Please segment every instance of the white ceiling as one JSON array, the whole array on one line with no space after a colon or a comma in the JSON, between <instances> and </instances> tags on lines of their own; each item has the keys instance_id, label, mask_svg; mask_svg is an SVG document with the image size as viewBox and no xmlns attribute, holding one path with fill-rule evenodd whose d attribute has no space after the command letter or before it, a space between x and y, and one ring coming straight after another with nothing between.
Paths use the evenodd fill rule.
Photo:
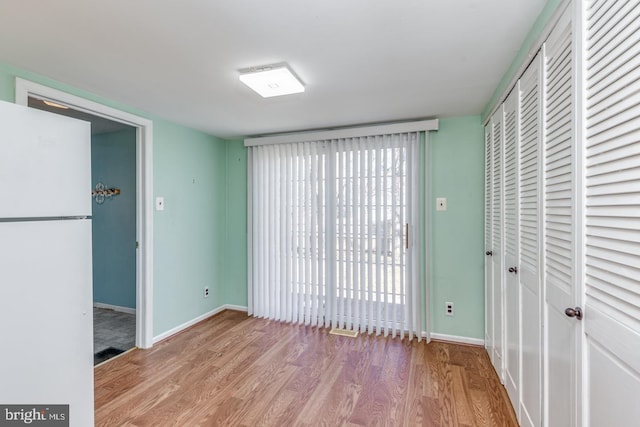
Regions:
<instances>
[{"instance_id":1,"label":"white ceiling","mask_svg":"<svg viewBox=\"0 0 640 427\"><path fill-rule=\"evenodd\" d=\"M0 60L104 97L220 137L243 136L401 120L479 114L486 105L546 0L127 0L64 0L46 1L0 0ZM265 100L239 82L237 70L286 61L306 86L306 93Z\"/></svg>"}]
</instances>

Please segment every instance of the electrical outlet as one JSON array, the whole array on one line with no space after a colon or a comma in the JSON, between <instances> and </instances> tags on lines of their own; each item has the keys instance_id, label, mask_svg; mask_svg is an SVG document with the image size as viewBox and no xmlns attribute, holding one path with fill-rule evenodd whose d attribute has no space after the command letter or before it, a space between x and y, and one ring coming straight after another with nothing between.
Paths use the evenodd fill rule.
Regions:
<instances>
[{"instance_id":1,"label":"electrical outlet","mask_svg":"<svg viewBox=\"0 0 640 427\"><path fill-rule=\"evenodd\" d=\"M204 289L204 295L203 293L204 298L208 298L209 294L209 289L210 288L206 287Z\"/></svg>"},{"instance_id":2,"label":"electrical outlet","mask_svg":"<svg viewBox=\"0 0 640 427\"><path fill-rule=\"evenodd\" d=\"M446 211L447 209L447 199L443 197L439 197L441 198L436 198L436 210L439 211Z\"/></svg>"},{"instance_id":3,"label":"electrical outlet","mask_svg":"<svg viewBox=\"0 0 640 427\"><path fill-rule=\"evenodd\" d=\"M155 204L156 211L163 211L164 209L164 197L156 197L156 206Z\"/></svg>"},{"instance_id":4,"label":"electrical outlet","mask_svg":"<svg viewBox=\"0 0 640 427\"><path fill-rule=\"evenodd\" d=\"M445 314L448 316L453 316L454 314L454 306L453 302L445 302Z\"/></svg>"}]
</instances>

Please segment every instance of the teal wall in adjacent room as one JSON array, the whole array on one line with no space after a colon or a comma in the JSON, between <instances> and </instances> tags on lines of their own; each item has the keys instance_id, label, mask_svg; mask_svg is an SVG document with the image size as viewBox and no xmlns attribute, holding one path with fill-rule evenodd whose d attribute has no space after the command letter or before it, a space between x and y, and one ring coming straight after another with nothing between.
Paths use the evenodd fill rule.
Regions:
<instances>
[{"instance_id":1,"label":"teal wall in adjacent room","mask_svg":"<svg viewBox=\"0 0 640 427\"><path fill-rule=\"evenodd\" d=\"M93 292L94 302L136 309L136 134L136 129L131 127L125 130L93 135L91 142L92 187L101 182L109 188L120 188L121 194L105 199L101 205L94 199L92 203L93 283Z\"/></svg>"},{"instance_id":2,"label":"teal wall in adjacent room","mask_svg":"<svg viewBox=\"0 0 640 427\"><path fill-rule=\"evenodd\" d=\"M431 330L436 333L480 339L484 338L484 145L484 131L480 116L440 119L438 132L431 132L429 147L429 168L431 205L430 218L430 258ZM437 197L447 197L447 211L435 211L435 201ZM454 316L445 316L445 302L454 302Z\"/></svg>"}]
</instances>

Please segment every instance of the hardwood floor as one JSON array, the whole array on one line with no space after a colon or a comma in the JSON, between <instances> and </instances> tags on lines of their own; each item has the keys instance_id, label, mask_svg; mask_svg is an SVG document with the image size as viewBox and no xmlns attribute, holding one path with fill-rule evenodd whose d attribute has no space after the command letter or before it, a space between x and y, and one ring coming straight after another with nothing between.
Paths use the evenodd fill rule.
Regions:
<instances>
[{"instance_id":1,"label":"hardwood floor","mask_svg":"<svg viewBox=\"0 0 640 427\"><path fill-rule=\"evenodd\" d=\"M96 426L210 426L219 425L242 426L392 426L399 425L454 426L506 426L517 425L513 411L483 348L438 342L426 343L364 335L354 338L329 335L329 330L281 323L248 317L245 313L226 311L146 350L134 350L95 369L95 396Z\"/></svg>"}]
</instances>

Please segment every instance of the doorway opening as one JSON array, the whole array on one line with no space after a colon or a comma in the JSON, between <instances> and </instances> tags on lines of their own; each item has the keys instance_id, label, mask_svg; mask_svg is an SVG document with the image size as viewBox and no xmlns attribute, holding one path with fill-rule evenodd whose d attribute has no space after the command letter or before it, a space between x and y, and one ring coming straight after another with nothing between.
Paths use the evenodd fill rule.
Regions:
<instances>
[{"instance_id":1,"label":"doorway opening","mask_svg":"<svg viewBox=\"0 0 640 427\"><path fill-rule=\"evenodd\" d=\"M16 104L42 109L92 122L92 134L95 126L96 133L110 136L100 137L102 146L107 147L116 139L129 135L132 146L126 148L133 156L133 187L127 196L135 195L130 208L134 213L129 228L135 239L132 241L134 258L129 268L129 272L133 268L136 288L128 290L129 294L125 297L120 296L111 301L121 301L114 303L103 303L97 301L98 310L110 310L114 315L135 313L135 347L148 348L152 346L152 244L152 146L153 142L152 121L60 91L25 80L16 77ZM110 186L109 182L93 182L92 185L101 184L106 187ZM105 349L105 355L113 354L114 350ZM94 218L98 211L94 202ZM97 261L94 248L94 267ZM92 152L95 147L92 135ZM114 153L116 158L123 153ZM98 179L94 174L92 180Z\"/></svg>"}]
</instances>

